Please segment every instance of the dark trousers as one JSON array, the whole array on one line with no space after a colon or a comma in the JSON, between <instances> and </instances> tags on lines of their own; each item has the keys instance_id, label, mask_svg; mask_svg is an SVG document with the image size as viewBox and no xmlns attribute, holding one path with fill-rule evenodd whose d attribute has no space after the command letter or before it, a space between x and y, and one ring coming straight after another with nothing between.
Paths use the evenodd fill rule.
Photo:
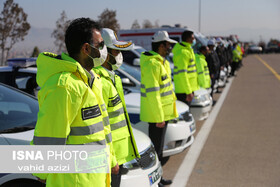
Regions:
<instances>
[{"instance_id":1,"label":"dark trousers","mask_svg":"<svg viewBox=\"0 0 280 187\"><path fill-rule=\"evenodd\" d=\"M176 93L176 96L178 100L184 102L185 103L190 107L191 102L186 101L186 96L188 96L184 93Z\"/></svg>"},{"instance_id":2,"label":"dark trousers","mask_svg":"<svg viewBox=\"0 0 280 187\"><path fill-rule=\"evenodd\" d=\"M232 62L231 73L231 74L233 77L238 66L238 62Z\"/></svg>"},{"instance_id":3,"label":"dark trousers","mask_svg":"<svg viewBox=\"0 0 280 187\"><path fill-rule=\"evenodd\" d=\"M121 182L121 178L123 167L121 164L119 167L119 173L117 174L111 174L111 187L119 187Z\"/></svg>"},{"instance_id":4,"label":"dark trousers","mask_svg":"<svg viewBox=\"0 0 280 187\"><path fill-rule=\"evenodd\" d=\"M154 145L156 151L159 159L161 161L163 161L163 153L164 141L167 127L168 123L169 122L165 121L165 126L164 128L160 128L156 127L156 123L149 123L149 136L151 140Z\"/></svg>"}]
</instances>

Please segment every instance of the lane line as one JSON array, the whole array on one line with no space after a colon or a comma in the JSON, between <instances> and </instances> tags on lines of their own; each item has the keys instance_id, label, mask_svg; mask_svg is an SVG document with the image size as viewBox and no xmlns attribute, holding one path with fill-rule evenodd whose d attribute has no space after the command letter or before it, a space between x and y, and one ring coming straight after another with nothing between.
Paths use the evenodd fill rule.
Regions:
<instances>
[{"instance_id":1,"label":"lane line","mask_svg":"<svg viewBox=\"0 0 280 187\"><path fill-rule=\"evenodd\" d=\"M208 118L204 123L201 128L199 132L195 138L194 142L191 146L183 161L178 170L173 180L171 187L185 187L188 181L190 176L202 150L210 132L213 126L217 116L229 91L229 90L234 79L234 77L230 78L220 97L215 105Z\"/></svg>"},{"instance_id":2,"label":"lane line","mask_svg":"<svg viewBox=\"0 0 280 187\"><path fill-rule=\"evenodd\" d=\"M276 78L280 81L280 76L272 67L267 64L269 63L267 63L261 58L257 55L254 56L261 62L273 73Z\"/></svg>"}]
</instances>

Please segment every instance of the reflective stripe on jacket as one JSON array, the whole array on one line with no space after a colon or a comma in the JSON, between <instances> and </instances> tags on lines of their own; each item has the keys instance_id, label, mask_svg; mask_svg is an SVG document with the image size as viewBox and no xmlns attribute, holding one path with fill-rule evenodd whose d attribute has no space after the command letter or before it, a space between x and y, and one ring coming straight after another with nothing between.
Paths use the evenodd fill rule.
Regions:
<instances>
[{"instance_id":1,"label":"reflective stripe on jacket","mask_svg":"<svg viewBox=\"0 0 280 187\"><path fill-rule=\"evenodd\" d=\"M195 60L195 56L192 48L190 44L186 42L182 42L180 43L176 43L172 51L173 52L174 70L174 76L173 76L175 88L175 93L182 93L189 94L199 89L197 79L197 73Z\"/></svg>"},{"instance_id":2,"label":"reflective stripe on jacket","mask_svg":"<svg viewBox=\"0 0 280 187\"><path fill-rule=\"evenodd\" d=\"M173 91L173 87L172 83L170 66L168 61L163 59L159 54L153 51L149 51L141 54L140 60L141 74L141 96L140 115L140 119L143 121L153 123L158 123L172 119L178 117L176 106L176 97Z\"/></svg>"},{"instance_id":3,"label":"reflective stripe on jacket","mask_svg":"<svg viewBox=\"0 0 280 187\"><path fill-rule=\"evenodd\" d=\"M206 57L202 54L195 54L196 59L196 63L198 78L198 83L200 87L205 88L210 88L211 86L211 78L210 78L208 65L206 59L205 61Z\"/></svg>"},{"instance_id":4,"label":"reflective stripe on jacket","mask_svg":"<svg viewBox=\"0 0 280 187\"><path fill-rule=\"evenodd\" d=\"M94 71L92 71L96 77L94 83L92 87L93 92L100 98L99 101L99 105L101 109L103 118L104 129L106 142L110 147L110 148L111 168L115 167L117 163L117 161L114 149L112 143L112 136L110 123L108 114L107 107L102 94L102 80L99 74L98 76Z\"/></svg>"},{"instance_id":5,"label":"reflective stripe on jacket","mask_svg":"<svg viewBox=\"0 0 280 187\"><path fill-rule=\"evenodd\" d=\"M119 76L117 75L114 76L114 84L111 79L108 72L104 67L100 66L101 67L94 68L94 71L101 76L102 84L102 94L108 111L111 130L112 136L113 146L118 164L120 165L127 162L132 160L138 157L140 158L130 122L125 103L123 89L121 80Z\"/></svg>"},{"instance_id":6,"label":"reflective stripe on jacket","mask_svg":"<svg viewBox=\"0 0 280 187\"><path fill-rule=\"evenodd\" d=\"M50 53L41 53L37 60L37 82L41 89L38 94L39 108L38 118L35 129L33 139L31 144L40 145L96 145L106 145L103 121L102 111L99 105L101 98L92 91L91 84L88 80L91 80L91 75L76 61L64 53L60 56ZM44 173L40 174L33 174L46 181L46 186L74 186L84 187L93 186L104 187L110 185L110 180L108 180L107 173L77 173L73 174L69 173L65 174L53 173L47 174ZM109 158L108 165L110 160Z\"/></svg>"}]
</instances>

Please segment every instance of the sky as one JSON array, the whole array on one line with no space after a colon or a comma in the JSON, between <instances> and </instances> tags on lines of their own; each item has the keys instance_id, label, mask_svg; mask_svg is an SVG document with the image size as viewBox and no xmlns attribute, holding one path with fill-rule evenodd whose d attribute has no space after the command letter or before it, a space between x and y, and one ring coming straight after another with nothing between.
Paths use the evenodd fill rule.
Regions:
<instances>
[{"instance_id":1,"label":"sky","mask_svg":"<svg viewBox=\"0 0 280 187\"><path fill-rule=\"evenodd\" d=\"M110 10L116 10L117 14L117 19L122 29L130 29L132 24L136 19L141 26L143 22L146 18L153 23L157 22L161 25L169 25L173 26L178 23L182 26L186 26L195 30L199 29L199 0L13 0L21 6L28 15L28 20L32 27L43 28L55 28L55 23L64 9L68 18L72 19L80 17L89 17L97 21L99 15L107 8ZM250 32L260 32L255 34L256 36L266 38L270 34L277 38L279 32L279 40L280 38L280 0L201 0L201 27L200 31L206 35L218 33L220 34L234 32L244 34L245 39L250 40ZM0 9L2 9L4 0L0 0ZM268 32L266 33L260 33L261 32Z\"/></svg>"}]
</instances>

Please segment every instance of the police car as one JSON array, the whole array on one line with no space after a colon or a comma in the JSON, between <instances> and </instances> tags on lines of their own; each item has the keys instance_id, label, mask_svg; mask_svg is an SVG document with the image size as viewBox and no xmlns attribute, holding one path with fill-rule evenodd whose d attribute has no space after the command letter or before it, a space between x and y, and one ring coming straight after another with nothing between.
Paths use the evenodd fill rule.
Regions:
<instances>
[{"instance_id":1,"label":"police car","mask_svg":"<svg viewBox=\"0 0 280 187\"><path fill-rule=\"evenodd\" d=\"M6 66L0 67L0 82L11 86L19 89L29 94L37 96L37 94L40 88L37 84L36 81L36 75L37 71L36 64L36 58L16 58L12 59L8 59L8 66Z\"/></svg>"}]
</instances>

